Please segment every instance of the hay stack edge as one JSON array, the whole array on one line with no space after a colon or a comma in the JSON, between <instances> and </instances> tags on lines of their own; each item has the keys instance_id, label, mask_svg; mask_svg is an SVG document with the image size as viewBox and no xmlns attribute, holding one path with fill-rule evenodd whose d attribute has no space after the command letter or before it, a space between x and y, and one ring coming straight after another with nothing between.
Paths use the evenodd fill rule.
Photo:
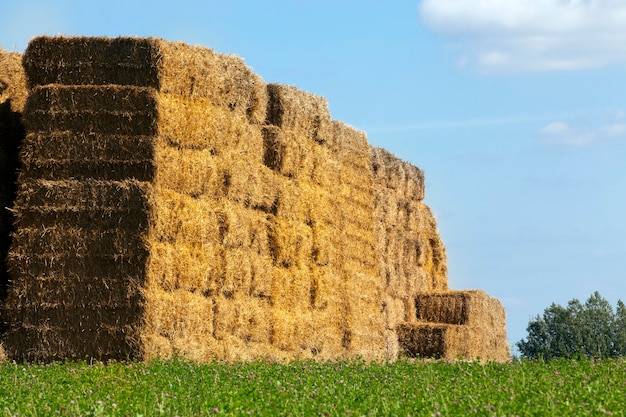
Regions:
<instances>
[{"instance_id":1,"label":"hay stack edge","mask_svg":"<svg viewBox=\"0 0 626 417\"><path fill-rule=\"evenodd\" d=\"M196 361L272 360L362 358L366 360L396 360L399 356L506 361L510 356L505 330L505 312L500 302L481 291L449 291L445 250L429 207L424 204L424 172L383 150L369 145L365 134L331 118L324 99L287 85L267 84L237 57L218 54L209 49L151 38L38 37L32 40L23 56L0 51L1 202L2 206L0 246L3 261L0 272L3 355L15 361L47 361L71 358L146 360L180 355Z\"/></svg>"}]
</instances>

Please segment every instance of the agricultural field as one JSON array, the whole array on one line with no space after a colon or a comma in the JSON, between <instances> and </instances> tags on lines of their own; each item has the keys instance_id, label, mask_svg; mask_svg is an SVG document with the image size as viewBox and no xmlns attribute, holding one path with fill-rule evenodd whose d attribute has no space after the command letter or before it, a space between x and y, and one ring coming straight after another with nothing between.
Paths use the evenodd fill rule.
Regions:
<instances>
[{"instance_id":1,"label":"agricultural field","mask_svg":"<svg viewBox=\"0 0 626 417\"><path fill-rule=\"evenodd\" d=\"M45 365L25 365L5 363L0 366L0 416L40 416L44 415L113 416L278 415L313 416L351 416L368 415L431 416L461 415L504 416L626 415L626 360L612 360L550 361L515 361L504 364L469 362L414 361L402 360L395 363L368 363L361 361L326 362L304 361L286 364L261 362L199 364L182 360L154 361L147 363L125 363L93 364L70 362Z\"/></svg>"}]
</instances>

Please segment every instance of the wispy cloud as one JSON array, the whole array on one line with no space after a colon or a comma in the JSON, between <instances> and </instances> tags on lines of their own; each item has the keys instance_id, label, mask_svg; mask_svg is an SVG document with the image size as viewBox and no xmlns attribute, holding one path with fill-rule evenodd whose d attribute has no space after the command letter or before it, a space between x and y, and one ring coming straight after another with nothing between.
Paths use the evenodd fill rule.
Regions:
<instances>
[{"instance_id":1,"label":"wispy cloud","mask_svg":"<svg viewBox=\"0 0 626 417\"><path fill-rule=\"evenodd\" d=\"M617 141L626 141L626 123L618 121L613 123L596 126L573 126L566 122L562 121L554 121L541 128L538 132L543 144L577 148L609 143Z\"/></svg>"},{"instance_id":2,"label":"wispy cloud","mask_svg":"<svg viewBox=\"0 0 626 417\"><path fill-rule=\"evenodd\" d=\"M423 23L432 30L449 38L461 49L460 65L473 67L492 72L515 72L553 70L572 70L602 67L613 63L626 61L626 50L623 46L626 42L626 2L619 0L422 0L418 6L419 14Z\"/></svg>"},{"instance_id":3,"label":"wispy cloud","mask_svg":"<svg viewBox=\"0 0 626 417\"><path fill-rule=\"evenodd\" d=\"M611 135L620 136L626 132L621 129L626 129L624 122L624 111L605 108L597 108L571 112L544 114L516 114L504 116L488 118L477 118L439 121L427 121L410 124L400 124L392 126L382 126L366 128L366 131L370 133L388 133L418 131L429 130L448 130L470 128L478 128L494 126L531 124L537 125L548 122L541 130L546 129L545 134L551 134L564 133L557 130L564 130L567 126L561 126L555 120L566 120L584 117L586 118L591 117L596 118L609 116L617 121L615 123L603 125L600 131L604 132L605 137Z\"/></svg>"},{"instance_id":4,"label":"wispy cloud","mask_svg":"<svg viewBox=\"0 0 626 417\"><path fill-rule=\"evenodd\" d=\"M493 118L452 120L446 121L423 122L412 124L401 125L382 127L375 127L367 130L368 132L385 133L403 132L427 130L437 130L467 128L476 128L503 125L522 124L532 122L538 122L551 120L554 117L542 115L513 115L513 116Z\"/></svg>"}]
</instances>

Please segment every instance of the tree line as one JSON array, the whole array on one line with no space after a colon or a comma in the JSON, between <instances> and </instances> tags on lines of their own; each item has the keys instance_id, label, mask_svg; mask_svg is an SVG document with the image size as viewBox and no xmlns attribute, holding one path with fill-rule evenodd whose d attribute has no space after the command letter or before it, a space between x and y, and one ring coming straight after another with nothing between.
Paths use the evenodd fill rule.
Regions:
<instances>
[{"instance_id":1,"label":"tree line","mask_svg":"<svg viewBox=\"0 0 626 417\"><path fill-rule=\"evenodd\" d=\"M588 357L599 358L626 357L626 307L622 301L618 300L615 310L608 301L596 291L583 303L576 299L569 301L565 307L554 303L544 311L542 316L537 315L534 319L529 322L527 329L528 336L516 343L522 357L530 359L542 358L548 360L555 358L577 358Z\"/></svg>"}]
</instances>

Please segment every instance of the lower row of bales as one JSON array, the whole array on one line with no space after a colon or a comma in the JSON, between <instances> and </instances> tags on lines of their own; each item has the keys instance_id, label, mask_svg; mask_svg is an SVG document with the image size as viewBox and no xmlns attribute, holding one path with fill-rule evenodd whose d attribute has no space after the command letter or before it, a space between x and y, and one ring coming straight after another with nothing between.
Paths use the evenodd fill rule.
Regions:
<instances>
[{"instance_id":1,"label":"lower row of bales","mask_svg":"<svg viewBox=\"0 0 626 417\"><path fill-rule=\"evenodd\" d=\"M359 356L367 360L396 359L400 354L421 355L418 340L424 333L409 331L425 321L416 302L420 294L447 294L448 299L467 299L467 294L447 291L446 258L433 215L424 203L424 173L383 150L369 147L365 134L331 118L324 99L288 86L265 83L237 57L217 54L208 49L150 38L40 38L32 40L23 58L29 96L22 112L26 133L21 146L18 188L3 204L13 205L15 227L7 260L11 280L5 302L3 344L8 356L16 360L41 361L69 358L140 360L180 355L197 361L306 358L329 359ZM477 332L475 309L466 309L472 320L440 326L463 326L473 339L498 340L484 349L465 349L466 355L502 360L506 344L503 315L491 324L496 333ZM452 350L453 331L447 331L438 356ZM501 311L498 301L485 297L490 310Z\"/></svg>"}]
</instances>

